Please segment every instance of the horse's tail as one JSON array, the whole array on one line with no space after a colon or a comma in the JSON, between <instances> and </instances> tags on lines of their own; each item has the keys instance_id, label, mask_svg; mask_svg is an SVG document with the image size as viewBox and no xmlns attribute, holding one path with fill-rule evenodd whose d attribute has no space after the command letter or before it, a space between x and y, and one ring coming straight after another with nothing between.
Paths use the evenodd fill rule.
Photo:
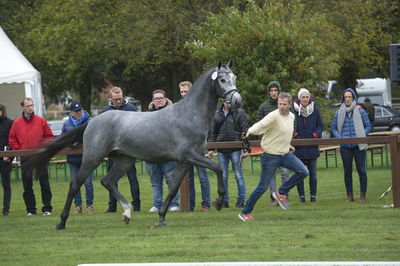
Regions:
<instances>
[{"instance_id":1,"label":"horse's tail","mask_svg":"<svg viewBox=\"0 0 400 266\"><path fill-rule=\"evenodd\" d=\"M25 162L27 169L31 170L35 169L39 170L38 171L37 175L35 175L34 179L37 180L39 176L49 163L50 159L58 153L62 149L68 146L73 148L79 146L83 141L83 135L86 128L88 124L85 124L77 127L65 133L51 141L49 144L45 145L38 150L32 154L26 157L26 162Z\"/></svg>"}]
</instances>

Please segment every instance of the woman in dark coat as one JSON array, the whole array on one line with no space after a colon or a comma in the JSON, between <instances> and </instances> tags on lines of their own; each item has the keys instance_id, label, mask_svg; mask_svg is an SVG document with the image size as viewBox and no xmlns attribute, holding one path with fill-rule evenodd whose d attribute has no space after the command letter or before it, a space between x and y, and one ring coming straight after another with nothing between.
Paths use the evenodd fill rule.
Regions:
<instances>
[{"instance_id":1,"label":"woman in dark coat","mask_svg":"<svg viewBox=\"0 0 400 266\"><path fill-rule=\"evenodd\" d=\"M3 215L8 217L9 212L11 196L10 173L12 169L12 163L10 158L0 158L0 174L2 179L3 193L4 191L3 202ZM6 107L0 103L0 146L1 150L5 150L8 146L8 137L13 121L6 116Z\"/></svg>"},{"instance_id":2,"label":"woman in dark coat","mask_svg":"<svg viewBox=\"0 0 400 266\"><path fill-rule=\"evenodd\" d=\"M308 89L301 88L298 93L298 98L294 102L294 107L296 118L296 131L293 138L320 138L324 127L321 115L319 110L316 106L315 101L310 96ZM316 169L317 159L320 155L319 148L316 144L311 146L296 146L295 155L305 164L309 171L310 201L312 202L316 202L317 186L317 174ZM305 202L304 181L302 180L297 186L300 202Z\"/></svg>"}]
</instances>

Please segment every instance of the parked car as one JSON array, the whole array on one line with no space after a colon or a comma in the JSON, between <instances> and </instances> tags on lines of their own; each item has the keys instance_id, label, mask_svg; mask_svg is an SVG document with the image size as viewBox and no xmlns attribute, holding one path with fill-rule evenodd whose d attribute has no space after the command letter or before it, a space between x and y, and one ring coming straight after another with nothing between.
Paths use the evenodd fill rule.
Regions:
<instances>
[{"instance_id":1,"label":"parked car","mask_svg":"<svg viewBox=\"0 0 400 266\"><path fill-rule=\"evenodd\" d=\"M400 113L392 108L388 106L374 106L375 108L374 130L375 131L400 131Z\"/></svg>"},{"instance_id":2,"label":"parked car","mask_svg":"<svg viewBox=\"0 0 400 266\"><path fill-rule=\"evenodd\" d=\"M62 120L56 120L48 121L48 124L53 133L54 136L58 136L61 135L62 131L62 127L64 122L69 118L67 117L66 117Z\"/></svg>"}]
</instances>

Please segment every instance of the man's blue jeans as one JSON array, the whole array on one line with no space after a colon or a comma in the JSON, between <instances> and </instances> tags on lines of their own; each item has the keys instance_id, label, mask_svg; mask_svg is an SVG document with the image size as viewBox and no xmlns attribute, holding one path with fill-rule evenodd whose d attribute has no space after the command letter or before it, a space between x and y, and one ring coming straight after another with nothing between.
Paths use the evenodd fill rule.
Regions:
<instances>
[{"instance_id":1,"label":"man's blue jeans","mask_svg":"<svg viewBox=\"0 0 400 266\"><path fill-rule=\"evenodd\" d=\"M152 163L146 162L145 166L148 173L149 174L152 187L153 195L153 206L159 209L163 203L163 182L164 176L167 183L168 187L170 187L170 181L172 178L175 168L177 164L174 160L169 162L159 163ZM179 191L171 202L170 207L179 207Z\"/></svg>"},{"instance_id":2,"label":"man's blue jeans","mask_svg":"<svg viewBox=\"0 0 400 266\"><path fill-rule=\"evenodd\" d=\"M271 194L277 191L277 186L276 175L278 171L276 171L272 177L270 183L269 187L270 193ZM282 180L281 184L282 184L288 180L290 176L288 175L290 174L288 169L283 167L279 167L280 172Z\"/></svg>"},{"instance_id":3,"label":"man's blue jeans","mask_svg":"<svg viewBox=\"0 0 400 266\"><path fill-rule=\"evenodd\" d=\"M201 167L196 167L201 187L202 199L202 206L206 206L210 207L211 206L210 193L210 186L208 176L205 168ZM193 211L195 207L196 192L195 190L194 171L194 167L190 167L189 172L189 182L190 204L190 210Z\"/></svg>"},{"instance_id":4,"label":"man's blue jeans","mask_svg":"<svg viewBox=\"0 0 400 266\"><path fill-rule=\"evenodd\" d=\"M317 159L302 159L304 160L300 160L305 164L309 172L309 178L310 196L312 197L316 197L317 189ZM297 188L298 194L300 198L304 198L305 197L304 186L304 180L302 180L297 186Z\"/></svg>"},{"instance_id":5,"label":"man's blue jeans","mask_svg":"<svg viewBox=\"0 0 400 266\"><path fill-rule=\"evenodd\" d=\"M242 213L246 214L252 212L256 203L261 196L266 192L270 183L272 177L280 165L294 172L294 173L286 182L282 184L278 191L280 194L287 195L289 191L308 175L309 173L302 162L291 152L284 155L275 155L264 153L261 156L261 171L260 180L258 185L252 193L247 201L246 206L242 209Z\"/></svg>"},{"instance_id":6,"label":"man's blue jeans","mask_svg":"<svg viewBox=\"0 0 400 266\"><path fill-rule=\"evenodd\" d=\"M92 174L90 174L85 181L84 186L85 186L86 194L86 205L93 205L94 199L94 192L92 180ZM80 167L79 165L69 164L71 177L72 179L76 179ZM82 198L80 189L78 193L74 198L74 202L75 206L82 206Z\"/></svg>"},{"instance_id":7,"label":"man's blue jeans","mask_svg":"<svg viewBox=\"0 0 400 266\"><path fill-rule=\"evenodd\" d=\"M241 151L228 152L228 153L218 151L218 157L219 163L223 170L223 174L224 184L225 191L224 202L229 202L228 182L229 166L229 162L231 159L232 163L233 169L237 184L238 192L237 201L244 202L246 194L246 187L241 164L240 159L241 155Z\"/></svg>"},{"instance_id":8,"label":"man's blue jeans","mask_svg":"<svg viewBox=\"0 0 400 266\"><path fill-rule=\"evenodd\" d=\"M344 171L344 178L346 190L348 193L353 191L352 177L353 163L353 157L356 164L357 171L359 175L360 189L361 192L367 192L367 184L366 159L366 150L360 150L358 146L352 148L348 148L340 147L340 154L341 154Z\"/></svg>"}]
</instances>

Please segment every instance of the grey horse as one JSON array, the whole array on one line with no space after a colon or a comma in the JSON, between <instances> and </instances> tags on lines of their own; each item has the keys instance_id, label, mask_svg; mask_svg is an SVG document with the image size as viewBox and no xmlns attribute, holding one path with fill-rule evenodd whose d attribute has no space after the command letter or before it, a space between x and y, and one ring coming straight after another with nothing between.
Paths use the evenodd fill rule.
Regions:
<instances>
[{"instance_id":1,"label":"grey horse","mask_svg":"<svg viewBox=\"0 0 400 266\"><path fill-rule=\"evenodd\" d=\"M211 169L216 173L218 185L218 197L214 204L217 210L221 209L224 193L224 187L221 166L199 154L205 148L208 129L215 111L219 97L239 108L242 100L236 88L236 77L231 70L231 62L226 65L219 65L202 74L196 81L186 97L174 104L155 112L131 112L109 111L97 116L89 123L76 128L62 135L30 156L28 160L32 168L43 168L56 153L65 147L75 145L83 142L83 160L76 179L71 180L68 196L63 210L60 216L62 221L55 227L59 230L65 229L66 222L73 199L89 174L98 166L105 157L111 158L114 162L110 171L101 181L102 185L111 192L118 201L123 209L124 222L128 224L131 218L131 207L129 203L116 188L116 183L127 171L135 159L151 162L177 161L177 165L173 175L169 192L159 211L159 226L166 225L165 218L169 204L176 194L185 174L192 165Z\"/></svg>"}]
</instances>

